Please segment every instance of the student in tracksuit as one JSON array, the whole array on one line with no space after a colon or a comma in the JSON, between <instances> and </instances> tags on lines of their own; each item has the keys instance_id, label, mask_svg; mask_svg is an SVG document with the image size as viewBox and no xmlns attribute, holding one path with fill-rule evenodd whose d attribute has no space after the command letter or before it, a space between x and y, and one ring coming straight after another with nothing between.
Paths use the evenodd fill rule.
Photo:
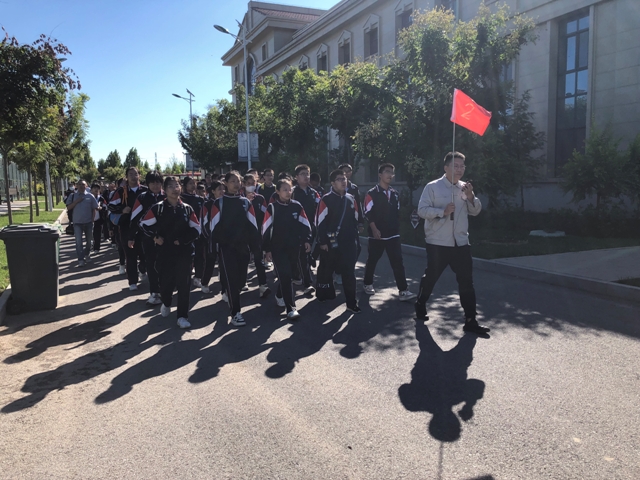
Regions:
<instances>
[{"instance_id":1,"label":"student in tracksuit","mask_svg":"<svg viewBox=\"0 0 640 480\"><path fill-rule=\"evenodd\" d=\"M332 278L333 273L339 268L341 272L347 310L353 313L360 313L361 309L357 306L356 293L355 264L357 260L358 238L358 228L360 213L358 205L354 197L346 192L347 184L346 176L342 170L338 169L330 173L331 191L323 197L318 207L316 220L317 232L317 240L320 245L321 253L317 276L317 284L316 295L319 301L334 299L336 296Z\"/></svg>"},{"instance_id":2,"label":"student in tracksuit","mask_svg":"<svg viewBox=\"0 0 640 480\"><path fill-rule=\"evenodd\" d=\"M91 192L98 202L98 207L95 212L94 216L93 239L93 245L92 249L94 254L100 253L100 251L107 208L107 204L104 198L100 193L100 185L94 183L91 187Z\"/></svg>"},{"instance_id":3,"label":"student in tracksuit","mask_svg":"<svg viewBox=\"0 0 640 480\"><path fill-rule=\"evenodd\" d=\"M369 296L374 294L373 282L374 274L377 263L385 251L390 262L401 301L407 301L417 296L408 289L401 249L399 222L399 214L400 204L398 192L390 186L395 174L395 166L389 163L385 163L379 166L379 183L367 192L364 203L364 215L369 223L368 255L364 276L364 290Z\"/></svg>"},{"instance_id":4,"label":"student in tracksuit","mask_svg":"<svg viewBox=\"0 0 640 480\"><path fill-rule=\"evenodd\" d=\"M213 275L213 271L217 260L217 254L218 246L211 238L209 226L209 214L215 200L223 196L225 191L224 185L217 180L213 180L209 188L210 192L210 197L205 203L203 207L201 222L202 233L206 242L206 255L205 268L202 279L202 293L208 294L210 291L209 283ZM225 290L223 286L223 291Z\"/></svg>"},{"instance_id":5,"label":"student in tracksuit","mask_svg":"<svg viewBox=\"0 0 640 480\"><path fill-rule=\"evenodd\" d=\"M185 176L182 182L182 189L181 200L185 203L189 204L194 210L198 219L201 219L203 205L205 201L202 196L197 195L197 185L194 179L189 176ZM193 285L198 288L202 287L202 279L205 267L205 249L206 241L202 236L195 241L195 251L194 262L195 274L193 280Z\"/></svg>"},{"instance_id":6,"label":"student in tracksuit","mask_svg":"<svg viewBox=\"0 0 640 480\"><path fill-rule=\"evenodd\" d=\"M201 233L200 224L192 207L180 200L181 186L179 180L175 177L169 176L164 179L164 188L166 195L166 199L152 206L140 222L140 227L145 234L152 238L157 247L157 262L160 279L162 306L161 313L164 318L170 315L173 293L176 288L178 297L177 308L177 323L180 328L187 328L191 326L188 320L190 284L193 256L195 252L194 243Z\"/></svg>"},{"instance_id":7,"label":"student in tracksuit","mask_svg":"<svg viewBox=\"0 0 640 480\"><path fill-rule=\"evenodd\" d=\"M121 214L118 224L121 244L125 251L126 259L126 271L130 290L137 290L138 276L138 269L144 278L146 277L146 266L142 249L141 242L135 242L132 247L128 247L129 232L131 215L137 196L142 192L147 191L147 187L140 185L140 178L138 170L134 167L128 167L126 171L127 185L118 189L114 195L108 206L110 211L115 214Z\"/></svg>"},{"instance_id":8,"label":"student in tracksuit","mask_svg":"<svg viewBox=\"0 0 640 480\"><path fill-rule=\"evenodd\" d=\"M263 221L267 206L266 200L262 195L255 193L256 187L256 180L254 175L250 174L246 174L243 179L244 192L244 196L250 200L254 209L257 225L260 227ZM259 285L259 294L262 299L270 293L267 283L266 270L263 260L263 252L261 244L261 237L258 242L252 246L252 251L254 259L254 264Z\"/></svg>"},{"instance_id":9,"label":"student in tracksuit","mask_svg":"<svg viewBox=\"0 0 640 480\"><path fill-rule=\"evenodd\" d=\"M150 295L146 303L149 305L157 305L162 303L161 298L159 276L156 265L157 255L157 248L153 239L143 234L139 234L139 223L152 206L164 200L166 196L163 191L163 178L160 172L156 171L150 171L145 178L145 183L149 190L141 193L137 198L131 213L131 219L129 233L129 242L141 242L146 264L150 289Z\"/></svg>"},{"instance_id":10,"label":"student in tracksuit","mask_svg":"<svg viewBox=\"0 0 640 480\"><path fill-rule=\"evenodd\" d=\"M315 219L316 215L317 207L321 199L317 191L309 186L310 170L308 165L302 164L295 167L295 176L297 184L292 191L292 198L302 205L305 211L307 218ZM310 253L302 246L299 250L298 271L300 276L297 276L295 284L304 284L304 293L309 295L314 293L315 289L312 285L311 273L308 259ZM315 224L312 228L312 240L316 235Z\"/></svg>"},{"instance_id":11,"label":"student in tracksuit","mask_svg":"<svg viewBox=\"0 0 640 480\"><path fill-rule=\"evenodd\" d=\"M307 254L311 251L311 226L303 206L298 202L291 199L292 193L291 181L282 178L275 184L279 199L268 206L262 227L263 246L268 260L273 262L279 282L276 300L278 305L286 307L288 320L300 319L300 314L296 311L292 281L292 275L295 271L301 246Z\"/></svg>"},{"instance_id":12,"label":"student in tracksuit","mask_svg":"<svg viewBox=\"0 0 640 480\"><path fill-rule=\"evenodd\" d=\"M107 206L109 212L107 216L107 222L108 222L113 245L116 247L119 257L119 274L126 274L126 266L125 268L126 260L125 247L121 243L119 224L113 223L114 217L119 217L122 215L117 215L109 211L109 205L113 199L119 187L126 187L127 183L127 178L122 178L114 185L114 189L109 192Z\"/></svg>"},{"instance_id":13,"label":"student in tracksuit","mask_svg":"<svg viewBox=\"0 0 640 480\"><path fill-rule=\"evenodd\" d=\"M208 225L212 236L212 240L218 244L219 263L225 286L230 309L232 326L245 326L246 322L241 313L240 292L246 281L246 272L248 267L251 245L258 241L259 234L253 207L247 198L239 195L242 178L237 170L225 174L225 181L227 191L224 196L215 201L208 215Z\"/></svg>"},{"instance_id":14,"label":"student in tracksuit","mask_svg":"<svg viewBox=\"0 0 640 480\"><path fill-rule=\"evenodd\" d=\"M358 207L360 212L362 212L362 205L360 193L357 185L351 182L351 180L353 173L353 167L347 163L339 165L338 169L343 170L345 174L347 181L347 193L351 194L354 198ZM358 231L361 233L364 227L364 224L362 216L360 216L358 226ZM360 255L361 251L361 246L358 235L357 252L357 259ZM336 283L341 285L342 281L341 276L339 271L337 271L338 275L336 275Z\"/></svg>"}]
</instances>

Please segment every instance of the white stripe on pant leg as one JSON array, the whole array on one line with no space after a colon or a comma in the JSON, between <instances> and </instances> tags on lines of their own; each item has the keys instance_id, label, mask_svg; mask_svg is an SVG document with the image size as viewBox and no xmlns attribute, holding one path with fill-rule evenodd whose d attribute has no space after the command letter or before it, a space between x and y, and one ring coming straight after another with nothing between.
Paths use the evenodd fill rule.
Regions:
<instances>
[{"instance_id":1,"label":"white stripe on pant leg","mask_svg":"<svg viewBox=\"0 0 640 480\"><path fill-rule=\"evenodd\" d=\"M228 305L231 311L233 310L232 300L232 296L230 290L230 282L228 277L226 263L223 258L224 256L222 247L220 247L220 257L222 261L224 274L226 278L226 287L228 298L229 303Z\"/></svg>"}]
</instances>

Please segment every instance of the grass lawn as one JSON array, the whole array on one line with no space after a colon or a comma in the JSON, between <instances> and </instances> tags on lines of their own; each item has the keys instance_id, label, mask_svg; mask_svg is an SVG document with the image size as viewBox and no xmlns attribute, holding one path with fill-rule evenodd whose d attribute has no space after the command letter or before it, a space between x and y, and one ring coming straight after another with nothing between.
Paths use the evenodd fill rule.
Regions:
<instances>
[{"instance_id":1,"label":"grass lawn","mask_svg":"<svg viewBox=\"0 0 640 480\"><path fill-rule=\"evenodd\" d=\"M475 219L471 219L469 230L473 256L485 259L492 259L536 255L540 255L622 247L640 246L640 238L636 237L624 238L603 238L568 235L564 237L529 237L529 230L516 226L510 229L503 226L493 228L485 225L474 225ZM403 243L424 247L424 224L422 219L415 231L409 223L410 211L403 209L401 213L401 238Z\"/></svg>"},{"instance_id":2,"label":"grass lawn","mask_svg":"<svg viewBox=\"0 0 640 480\"><path fill-rule=\"evenodd\" d=\"M5 243L0 240L0 293L4 291L9 283L9 274L7 262ZM61 211L46 212L42 209L39 217L36 217L34 212L34 223L54 223L60 215ZM28 208L19 212L13 212L13 224L20 224L29 223L29 211ZM0 228L8 225L8 216L4 215L0 217Z\"/></svg>"}]
</instances>

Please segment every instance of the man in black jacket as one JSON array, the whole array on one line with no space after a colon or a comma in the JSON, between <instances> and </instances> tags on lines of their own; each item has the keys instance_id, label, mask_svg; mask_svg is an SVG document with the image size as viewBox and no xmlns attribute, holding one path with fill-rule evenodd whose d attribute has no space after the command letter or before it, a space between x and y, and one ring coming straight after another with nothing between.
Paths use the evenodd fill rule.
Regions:
<instances>
[{"instance_id":1,"label":"man in black jacket","mask_svg":"<svg viewBox=\"0 0 640 480\"><path fill-rule=\"evenodd\" d=\"M126 176L127 184L117 190L109 203L108 207L110 212L120 216L117 224L121 239L121 244L125 250L126 260L126 272L129 284L129 289L133 291L138 289L137 285L138 281L138 268L143 277L146 277L146 267L141 242L135 242L133 246L127 248L129 239L129 233L131 217L131 213L135 204L138 195L143 192L148 190L147 187L140 185L140 178L138 170L134 167L128 167L126 170Z\"/></svg>"},{"instance_id":2,"label":"man in black jacket","mask_svg":"<svg viewBox=\"0 0 640 480\"><path fill-rule=\"evenodd\" d=\"M323 197L318 207L316 219L317 232L321 253L317 277L317 286L316 295L319 301L331 300L336 297L332 279L332 274L339 268L341 273L346 301L347 310L353 313L360 313L361 309L357 306L356 293L355 266L357 261L358 239L358 227L360 215L360 210L354 197L346 192L347 186L347 180L343 171L339 169L330 173L331 191Z\"/></svg>"},{"instance_id":3,"label":"man in black jacket","mask_svg":"<svg viewBox=\"0 0 640 480\"><path fill-rule=\"evenodd\" d=\"M399 222L399 211L400 205L398 192L391 187L391 183L395 175L395 166L389 163L385 163L379 166L379 183L367 192L364 203L364 215L369 222L368 256L364 276L364 292L370 295L374 294L373 282L375 267L385 250L391 264L396 284L399 290L399 299L404 302L417 296L408 290L401 249Z\"/></svg>"}]
</instances>

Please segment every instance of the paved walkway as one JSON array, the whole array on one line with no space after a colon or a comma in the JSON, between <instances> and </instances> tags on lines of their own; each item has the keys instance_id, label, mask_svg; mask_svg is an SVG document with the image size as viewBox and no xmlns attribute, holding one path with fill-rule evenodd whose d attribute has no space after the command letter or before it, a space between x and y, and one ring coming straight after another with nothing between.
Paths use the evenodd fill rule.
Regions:
<instances>
[{"instance_id":1,"label":"paved walkway","mask_svg":"<svg viewBox=\"0 0 640 480\"><path fill-rule=\"evenodd\" d=\"M594 250L535 256L529 256L499 259L494 261L497 263L542 270L547 272L575 276L589 279L612 282L624 279L640 277L640 246L632 247Z\"/></svg>"}]
</instances>

